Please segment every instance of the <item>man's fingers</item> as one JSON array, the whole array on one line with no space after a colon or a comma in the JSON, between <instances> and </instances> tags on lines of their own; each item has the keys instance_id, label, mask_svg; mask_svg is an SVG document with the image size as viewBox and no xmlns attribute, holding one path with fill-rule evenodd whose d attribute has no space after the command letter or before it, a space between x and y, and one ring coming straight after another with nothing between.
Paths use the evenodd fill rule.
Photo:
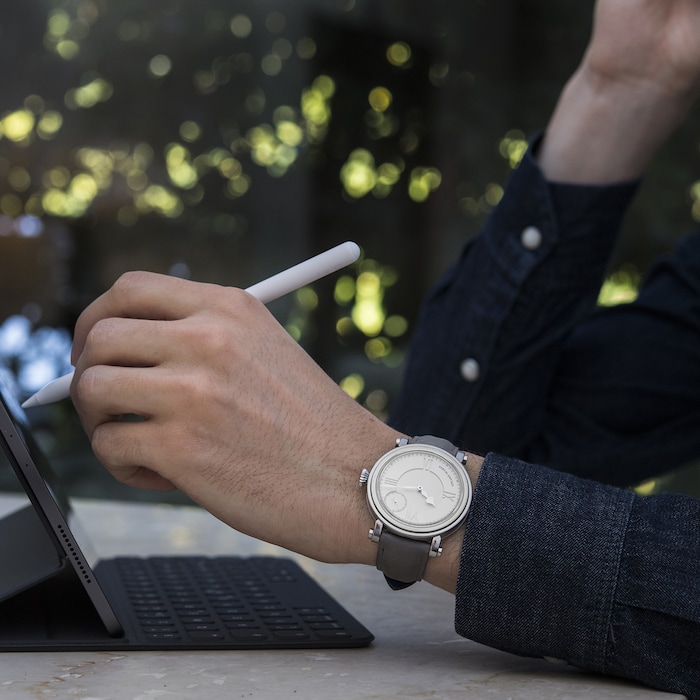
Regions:
<instances>
[{"instance_id":1,"label":"man's fingers","mask_svg":"<svg viewBox=\"0 0 700 700\"><path fill-rule=\"evenodd\" d=\"M100 424L93 432L91 440L92 448L97 458L116 479L130 486L161 491L173 490L175 486L167 479L143 464L150 462L150 442L152 438L150 426L145 423L124 422L116 420Z\"/></svg>"},{"instance_id":2,"label":"man's fingers","mask_svg":"<svg viewBox=\"0 0 700 700\"><path fill-rule=\"evenodd\" d=\"M223 288L215 285L194 282L159 274L144 272L130 272L121 276L111 288L86 308L76 323L72 359L75 364L82 351L88 334L99 320L114 318L125 318L169 321L184 318L211 304L215 305L220 299Z\"/></svg>"},{"instance_id":3,"label":"man's fingers","mask_svg":"<svg viewBox=\"0 0 700 700\"><path fill-rule=\"evenodd\" d=\"M108 365L128 367L145 367L159 364L163 360L168 347L167 337L170 321L150 321L127 318L107 318L97 321L88 334L89 339L79 357L74 358L74 365L79 366Z\"/></svg>"}]
</instances>

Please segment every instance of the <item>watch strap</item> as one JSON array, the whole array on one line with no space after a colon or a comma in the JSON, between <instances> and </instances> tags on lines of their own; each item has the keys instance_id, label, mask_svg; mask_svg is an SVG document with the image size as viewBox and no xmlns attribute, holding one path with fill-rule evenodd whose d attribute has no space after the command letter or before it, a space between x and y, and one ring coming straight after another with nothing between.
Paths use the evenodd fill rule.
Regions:
<instances>
[{"instance_id":1,"label":"watch strap","mask_svg":"<svg viewBox=\"0 0 700 700\"><path fill-rule=\"evenodd\" d=\"M422 579L429 557L431 543L413 540L395 535L384 530L379 540L376 564L377 568L383 572L387 578L403 583L409 584Z\"/></svg>"},{"instance_id":2,"label":"watch strap","mask_svg":"<svg viewBox=\"0 0 700 700\"><path fill-rule=\"evenodd\" d=\"M424 436L417 436L411 439L407 440L407 444L428 444L439 448L456 457L461 450L449 441L445 439L429 435Z\"/></svg>"}]
</instances>

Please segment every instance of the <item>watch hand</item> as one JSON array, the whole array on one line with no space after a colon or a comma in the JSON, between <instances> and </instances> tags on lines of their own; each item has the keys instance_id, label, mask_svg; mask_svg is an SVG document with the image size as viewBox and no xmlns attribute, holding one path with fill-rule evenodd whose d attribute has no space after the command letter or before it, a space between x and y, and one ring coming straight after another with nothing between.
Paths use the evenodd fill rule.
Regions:
<instances>
[{"instance_id":1,"label":"watch hand","mask_svg":"<svg viewBox=\"0 0 700 700\"><path fill-rule=\"evenodd\" d=\"M422 486L404 485L398 485L397 488L411 490L415 490L417 491L426 498L426 502L430 505L435 505L435 501L432 497L427 494Z\"/></svg>"},{"instance_id":2,"label":"watch hand","mask_svg":"<svg viewBox=\"0 0 700 700\"><path fill-rule=\"evenodd\" d=\"M434 499L427 494L422 486L418 486L418 491L425 497L427 505L433 505L434 507L435 503Z\"/></svg>"}]
</instances>

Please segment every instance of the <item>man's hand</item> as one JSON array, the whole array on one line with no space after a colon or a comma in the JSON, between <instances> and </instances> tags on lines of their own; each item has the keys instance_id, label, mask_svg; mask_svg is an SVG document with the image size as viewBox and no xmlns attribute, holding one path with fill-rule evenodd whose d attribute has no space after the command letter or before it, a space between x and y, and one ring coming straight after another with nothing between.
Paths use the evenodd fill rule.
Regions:
<instances>
[{"instance_id":1,"label":"man's hand","mask_svg":"<svg viewBox=\"0 0 700 700\"><path fill-rule=\"evenodd\" d=\"M367 539L369 513L357 483L361 468L369 468L380 455L392 447L397 434L351 399L322 371L256 299L241 290L196 283L148 273L129 273L84 311L76 325L73 359L77 370L72 389L74 403L97 458L120 480L138 487L163 489L177 487L234 528L321 560L373 562L374 547ZM122 420L126 414L137 414L142 420Z\"/></svg>"},{"instance_id":2,"label":"man's hand","mask_svg":"<svg viewBox=\"0 0 700 700\"><path fill-rule=\"evenodd\" d=\"M76 370L72 397L96 456L117 479L137 487L164 489L177 487L226 523L243 532L319 560L375 564L376 547L366 536L373 523L357 477L393 446L400 433L388 427L343 392L273 318L264 305L242 290L196 283L150 273L128 273L83 312L76 326L73 357ZM430 562L425 579L454 592L461 549L461 532L447 539L443 556ZM474 484L477 480L482 459L473 454L467 465ZM142 420L122 420L128 414L139 416Z\"/></svg>"}]
</instances>

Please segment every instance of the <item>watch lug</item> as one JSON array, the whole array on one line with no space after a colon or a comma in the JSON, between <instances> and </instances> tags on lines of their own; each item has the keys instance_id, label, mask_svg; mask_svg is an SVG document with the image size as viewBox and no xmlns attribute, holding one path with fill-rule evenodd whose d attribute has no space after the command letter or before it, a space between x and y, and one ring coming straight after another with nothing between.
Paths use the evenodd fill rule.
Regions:
<instances>
[{"instance_id":1,"label":"watch lug","mask_svg":"<svg viewBox=\"0 0 700 700\"><path fill-rule=\"evenodd\" d=\"M441 556L442 552L441 543L441 536L435 536L432 540L429 553L429 557L437 557Z\"/></svg>"},{"instance_id":2,"label":"watch lug","mask_svg":"<svg viewBox=\"0 0 700 700\"><path fill-rule=\"evenodd\" d=\"M374 543L379 543L383 529L384 525L380 520L376 520L374 528L369 530L368 538Z\"/></svg>"}]
</instances>

